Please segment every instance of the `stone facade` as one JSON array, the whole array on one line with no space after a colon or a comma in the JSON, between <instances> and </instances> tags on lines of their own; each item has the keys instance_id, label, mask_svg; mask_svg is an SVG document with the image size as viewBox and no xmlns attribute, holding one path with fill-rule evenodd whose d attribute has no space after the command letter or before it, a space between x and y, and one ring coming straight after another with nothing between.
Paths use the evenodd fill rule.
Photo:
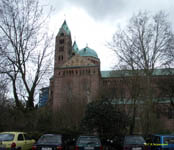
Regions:
<instances>
[{"instance_id":1,"label":"stone facade","mask_svg":"<svg viewBox=\"0 0 174 150\"><path fill-rule=\"evenodd\" d=\"M133 86L136 82L141 84L136 89L141 91L139 96L141 99L141 94L145 94L147 88L146 85L146 81L143 75L139 78L137 78L128 71L100 71L100 60L97 55L97 54L92 48L86 47L81 50L78 49L76 42L72 43L71 37L71 33L65 21L64 21L56 37L55 53L54 76L50 79L49 98L49 102L53 108L53 110L59 109L63 104L73 100L82 100L89 104L92 100L96 100L98 96L103 94L110 95L110 98L113 99L113 104L115 104L131 106L133 104L128 100L133 98L131 94L136 90ZM170 78L174 78L173 74L166 76L166 72L161 69L157 69L159 70L155 70L150 80L152 87L155 97L151 97L155 100L158 99L159 91L156 85L156 81L160 79L165 77L166 79ZM161 118L165 121L165 126L173 130L174 128L172 125L174 121L174 117L170 118L171 119L162 116ZM167 101L161 101L159 105L165 105ZM141 101L137 102L141 105L145 105ZM167 105L170 104L170 99L167 103ZM127 99L127 101L123 100Z\"/></svg>"},{"instance_id":2,"label":"stone facade","mask_svg":"<svg viewBox=\"0 0 174 150\"><path fill-rule=\"evenodd\" d=\"M99 88L100 76L100 61L95 51L87 47L79 51L77 46L75 42L72 47L71 33L66 23L66 21L64 21L64 22L58 33L56 37L55 56L54 75L50 83L50 89L51 93L50 97L52 105L54 110L58 109L62 104L72 100L75 99L81 99L85 101L89 102L96 98L98 93Z\"/></svg>"}]
</instances>

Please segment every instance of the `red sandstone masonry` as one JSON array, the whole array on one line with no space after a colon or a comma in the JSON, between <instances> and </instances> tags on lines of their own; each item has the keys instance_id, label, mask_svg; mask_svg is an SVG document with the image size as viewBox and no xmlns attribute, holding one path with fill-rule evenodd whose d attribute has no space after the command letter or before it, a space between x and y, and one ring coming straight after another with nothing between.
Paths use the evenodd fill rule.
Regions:
<instances>
[{"instance_id":1,"label":"red sandstone masonry","mask_svg":"<svg viewBox=\"0 0 174 150\"><path fill-rule=\"evenodd\" d=\"M50 82L50 91L52 91L51 95L49 96L52 98L51 103L54 110L56 110L60 108L62 104L67 102L67 100L71 95L73 98L77 98L77 100L83 100L87 101L90 100L95 100L99 93L99 89L104 88L108 89L112 87L116 87L117 88L118 96L121 96L121 88L123 89L125 93L125 97L129 97L131 95L128 91L127 87L122 85L122 80L120 77L110 78L111 77L105 78L101 78L100 71L100 62L99 58L98 60L92 57L82 57L85 59L92 62L92 63L97 66L80 66L65 68L61 68L63 64L65 64L69 59L73 57L75 58L72 54L72 44L71 37L70 35L66 35L63 37L57 36L56 38L55 55L55 59L54 74L53 78ZM161 121L165 122L165 125L166 129L170 129L174 130L174 119L169 119L166 117L161 117ZM154 81L156 80L160 80L160 78L166 78L162 76L160 77L155 77L151 79L151 83L157 94L159 93L159 91ZM65 41L63 45L59 43L60 39L64 39L64 41ZM59 50L60 46L64 46L64 51ZM59 56L63 56L63 60L61 61L59 60ZM142 88L145 88L143 84L143 81L142 84ZM129 108L130 105L125 106ZM66 34L65 31L64 34Z\"/></svg>"}]
</instances>

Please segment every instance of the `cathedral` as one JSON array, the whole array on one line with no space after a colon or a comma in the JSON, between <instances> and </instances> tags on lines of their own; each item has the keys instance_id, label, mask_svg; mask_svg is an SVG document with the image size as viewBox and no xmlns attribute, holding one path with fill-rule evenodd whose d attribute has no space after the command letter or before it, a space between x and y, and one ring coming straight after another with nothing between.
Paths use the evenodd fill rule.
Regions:
<instances>
[{"instance_id":1,"label":"cathedral","mask_svg":"<svg viewBox=\"0 0 174 150\"><path fill-rule=\"evenodd\" d=\"M143 109L142 108L145 104L148 98L146 93L147 89L147 83L144 75L143 74L143 70L139 70L141 75L137 77L133 75L131 71L129 70L103 71L100 70L100 60L95 50L87 46L81 49L79 49L75 40L72 44L71 33L65 20L57 33L55 44L54 72L53 76L50 80L50 86L42 89L42 93L39 100L40 106L48 103L55 111L62 107L65 104L74 100L78 102L83 101L86 103L96 100L105 94L112 100L112 104L126 107L129 106L130 110L130 115L132 110L133 106L137 105L137 114L141 113ZM174 72L174 70L160 69L155 69L150 79L151 86L153 93L151 98L153 105L153 109L152 111L156 114L158 114L156 119L165 120L165 126L170 129L174 130L173 124L174 122L174 112L170 103L174 101L173 97L167 96L173 93L168 93L169 89L165 91L163 88L165 83L167 88L167 82L170 83L174 81L174 77L173 73L169 73L170 71ZM134 99L135 93L139 94L136 98L136 102ZM138 121L141 122L140 116Z\"/></svg>"},{"instance_id":2,"label":"cathedral","mask_svg":"<svg viewBox=\"0 0 174 150\"><path fill-rule=\"evenodd\" d=\"M50 99L54 110L59 108L64 103L72 100L73 99L82 99L86 101L87 103L95 99L98 95L99 88L102 76L101 77L100 66L100 59L99 59L97 54L94 50L87 46L84 48L80 50L79 49L75 40L72 45L72 42L70 29L68 27L66 21L64 21L56 37L55 52L55 53L54 75L50 80L50 89L49 94L50 92L49 99Z\"/></svg>"}]
</instances>

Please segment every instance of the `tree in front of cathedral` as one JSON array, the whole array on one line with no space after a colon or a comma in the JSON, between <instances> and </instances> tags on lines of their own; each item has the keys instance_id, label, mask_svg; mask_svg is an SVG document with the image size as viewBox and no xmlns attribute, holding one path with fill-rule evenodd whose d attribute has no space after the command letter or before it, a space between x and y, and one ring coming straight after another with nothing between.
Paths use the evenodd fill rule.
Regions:
<instances>
[{"instance_id":1,"label":"tree in front of cathedral","mask_svg":"<svg viewBox=\"0 0 174 150\"><path fill-rule=\"evenodd\" d=\"M129 121L128 121L129 119L125 113L117 108L115 108L110 100L104 98L104 99L91 102L92 103L87 104L85 114L81 122L81 129L88 134L95 133L99 135L101 137L110 138L115 136L116 135L124 135L127 131L127 129Z\"/></svg>"},{"instance_id":2,"label":"tree in front of cathedral","mask_svg":"<svg viewBox=\"0 0 174 150\"><path fill-rule=\"evenodd\" d=\"M37 89L42 82L44 77L48 77L48 72L50 75L50 70L49 70L51 62L50 51L48 51L51 45L51 41L52 37L49 36L47 30L45 30L47 26L48 17L46 17L43 11L43 7L40 5L38 0L1 0L0 5L0 60L0 73L5 75L7 80L10 81L10 85L12 90L14 99L17 107L20 108L22 103L27 103L25 108L30 109L34 108L35 97L37 93Z\"/></svg>"},{"instance_id":3,"label":"tree in front of cathedral","mask_svg":"<svg viewBox=\"0 0 174 150\"><path fill-rule=\"evenodd\" d=\"M172 57L174 52L173 45L174 47L174 34L170 23L167 19L166 13L161 11L153 15L145 11L143 12L140 11L138 14L133 16L130 20L128 24L125 29L121 29L113 35L113 40L109 43L109 47L114 51L118 59L118 64L116 65L116 69L124 70L128 70L132 73L139 73L135 76L142 78L142 80L140 80L141 86L137 95L136 99L142 99L144 108L143 109L146 114L144 119L146 125L142 125L145 129L145 134L151 133L153 129L152 128L153 120L151 116L153 109L153 101L155 97L156 92L154 88L154 83L152 78L154 74L156 69L163 68L167 66L170 67L173 63L174 57ZM134 121L136 116L135 114L133 119ZM130 98L133 103L134 100ZM134 78L133 80L137 82Z\"/></svg>"}]
</instances>

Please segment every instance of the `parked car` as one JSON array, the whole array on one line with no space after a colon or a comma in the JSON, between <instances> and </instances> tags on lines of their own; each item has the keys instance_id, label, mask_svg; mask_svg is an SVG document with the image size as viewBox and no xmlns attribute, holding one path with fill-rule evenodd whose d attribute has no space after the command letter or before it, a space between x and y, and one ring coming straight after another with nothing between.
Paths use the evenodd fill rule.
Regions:
<instances>
[{"instance_id":1,"label":"parked car","mask_svg":"<svg viewBox=\"0 0 174 150\"><path fill-rule=\"evenodd\" d=\"M30 138L31 137L27 136L29 135L23 132L1 132L0 135L0 150L12 149L13 150L28 150L32 148L32 146L35 142L35 140Z\"/></svg>"},{"instance_id":2,"label":"parked car","mask_svg":"<svg viewBox=\"0 0 174 150\"><path fill-rule=\"evenodd\" d=\"M79 138L78 138L76 143L75 150L102 150L103 148L100 140L99 137L95 136L79 136Z\"/></svg>"},{"instance_id":3,"label":"parked car","mask_svg":"<svg viewBox=\"0 0 174 150\"><path fill-rule=\"evenodd\" d=\"M66 149L65 140L64 142L64 137L62 135L58 134L45 134L41 136L36 143L32 146L32 150L64 150Z\"/></svg>"},{"instance_id":4,"label":"parked car","mask_svg":"<svg viewBox=\"0 0 174 150\"><path fill-rule=\"evenodd\" d=\"M151 137L147 140L147 144L150 150L162 150L160 149L169 150L174 150L174 135L163 135L157 134L159 135L152 135L148 137Z\"/></svg>"},{"instance_id":5,"label":"parked car","mask_svg":"<svg viewBox=\"0 0 174 150\"><path fill-rule=\"evenodd\" d=\"M144 136L136 135L128 135L130 136L126 136L124 137L123 146L123 150L146 150L147 149L146 142L143 137Z\"/></svg>"}]
</instances>

